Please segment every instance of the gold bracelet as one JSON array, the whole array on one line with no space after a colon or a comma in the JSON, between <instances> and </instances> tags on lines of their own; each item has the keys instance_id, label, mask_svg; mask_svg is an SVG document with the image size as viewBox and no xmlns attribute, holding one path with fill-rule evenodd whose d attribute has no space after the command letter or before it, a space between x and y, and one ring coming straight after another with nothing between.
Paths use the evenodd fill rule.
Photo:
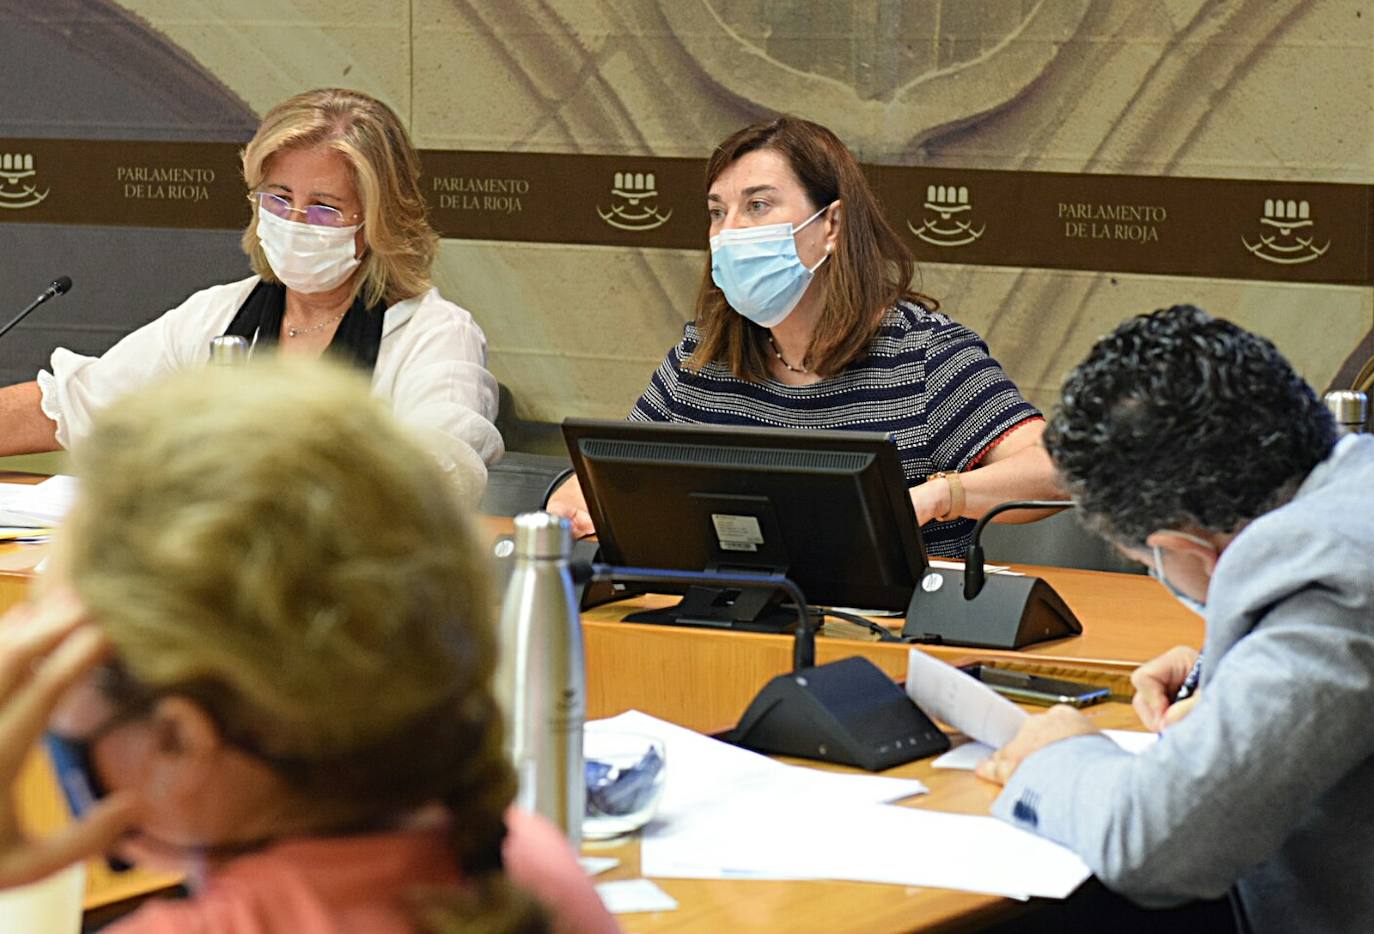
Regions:
<instances>
[{"instance_id":1,"label":"gold bracelet","mask_svg":"<svg viewBox=\"0 0 1374 934\"><path fill-rule=\"evenodd\" d=\"M959 473L955 471L941 471L929 475L928 481L944 479L948 485L950 498L949 510L935 518L941 521L956 519L961 517L965 504L965 491Z\"/></svg>"}]
</instances>

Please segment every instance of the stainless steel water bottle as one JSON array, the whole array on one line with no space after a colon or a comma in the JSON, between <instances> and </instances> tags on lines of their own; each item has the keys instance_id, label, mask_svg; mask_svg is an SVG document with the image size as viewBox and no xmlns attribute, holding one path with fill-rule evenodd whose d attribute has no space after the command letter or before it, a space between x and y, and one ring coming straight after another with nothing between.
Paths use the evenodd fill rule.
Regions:
<instances>
[{"instance_id":1,"label":"stainless steel water bottle","mask_svg":"<svg viewBox=\"0 0 1374 934\"><path fill-rule=\"evenodd\" d=\"M209 362L214 365L236 365L246 363L248 356L248 342L243 336L223 335L212 338L210 345Z\"/></svg>"},{"instance_id":2,"label":"stainless steel water bottle","mask_svg":"<svg viewBox=\"0 0 1374 934\"><path fill-rule=\"evenodd\" d=\"M513 565L500 616L501 653L497 675L497 695L507 717L507 747L519 779L517 803L550 819L563 829L575 847L579 845L585 808L585 782L582 746L586 693L582 632L568 565L572 534L568 520L543 512L531 512L515 517Z\"/></svg>"},{"instance_id":3,"label":"stainless steel water bottle","mask_svg":"<svg viewBox=\"0 0 1374 934\"><path fill-rule=\"evenodd\" d=\"M1338 390L1325 393L1323 401L1335 420L1338 433L1343 436L1355 432L1365 432L1368 419L1368 399L1364 392L1349 390Z\"/></svg>"}]
</instances>

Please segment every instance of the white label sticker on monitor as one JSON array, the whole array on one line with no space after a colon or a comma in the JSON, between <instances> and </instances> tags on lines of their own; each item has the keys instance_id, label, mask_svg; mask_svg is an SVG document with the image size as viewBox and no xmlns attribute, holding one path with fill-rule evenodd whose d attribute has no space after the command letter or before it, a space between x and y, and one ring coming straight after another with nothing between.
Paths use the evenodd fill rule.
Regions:
<instances>
[{"instance_id":1,"label":"white label sticker on monitor","mask_svg":"<svg viewBox=\"0 0 1374 934\"><path fill-rule=\"evenodd\" d=\"M758 519L754 516L746 515L712 514L712 520L720 548L726 551L755 552L764 541Z\"/></svg>"}]
</instances>

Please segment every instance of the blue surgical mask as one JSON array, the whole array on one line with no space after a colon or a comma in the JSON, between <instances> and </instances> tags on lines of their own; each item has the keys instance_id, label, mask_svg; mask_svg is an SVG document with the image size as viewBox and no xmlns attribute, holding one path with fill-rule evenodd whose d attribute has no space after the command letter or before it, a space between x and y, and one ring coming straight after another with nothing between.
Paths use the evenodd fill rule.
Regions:
<instances>
[{"instance_id":1,"label":"blue surgical mask","mask_svg":"<svg viewBox=\"0 0 1374 934\"><path fill-rule=\"evenodd\" d=\"M1163 568L1162 551L1158 546L1152 546L1154 565L1150 572L1151 576L1155 579L1182 605L1197 615L1205 617L1205 604L1182 592L1166 578Z\"/></svg>"},{"instance_id":2,"label":"blue surgical mask","mask_svg":"<svg viewBox=\"0 0 1374 934\"><path fill-rule=\"evenodd\" d=\"M763 327L770 328L779 324L795 309L816 271L828 256L828 252L813 267L807 268L797 255L795 235L831 207L827 204L796 228L790 223L727 229L710 238L713 282L721 289L731 307L746 318Z\"/></svg>"}]
</instances>

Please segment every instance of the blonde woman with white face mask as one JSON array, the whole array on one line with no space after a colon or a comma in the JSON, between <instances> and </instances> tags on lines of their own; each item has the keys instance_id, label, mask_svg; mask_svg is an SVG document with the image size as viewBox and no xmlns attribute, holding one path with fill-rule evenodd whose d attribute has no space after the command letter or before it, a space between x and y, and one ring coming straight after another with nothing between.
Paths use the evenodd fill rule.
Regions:
<instances>
[{"instance_id":1,"label":"blonde woman with white face mask","mask_svg":"<svg viewBox=\"0 0 1374 934\"><path fill-rule=\"evenodd\" d=\"M70 446L88 433L93 415L116 398L164 373L207 362L211 339L225 334L245 337L253 354L275 352L312 357L328 353L371 373L374 394L388 401L395 416L418 434L464 499L475 504L485 486L486 466L501 457L504 445L494 425L498 394L496 381L485 368L486 338L469 313L441 297L429 280L438 237L428 222L420 184L418 156L396 115L385 104L357 91L322 89L299 94L273 108L243 152L243 170L253 214L241 242L256 274L247 279L205 289L124 339L98 359L59 348L37 380L0 389L0 455L48 451Z\"/></svg>"}]
</instances>

